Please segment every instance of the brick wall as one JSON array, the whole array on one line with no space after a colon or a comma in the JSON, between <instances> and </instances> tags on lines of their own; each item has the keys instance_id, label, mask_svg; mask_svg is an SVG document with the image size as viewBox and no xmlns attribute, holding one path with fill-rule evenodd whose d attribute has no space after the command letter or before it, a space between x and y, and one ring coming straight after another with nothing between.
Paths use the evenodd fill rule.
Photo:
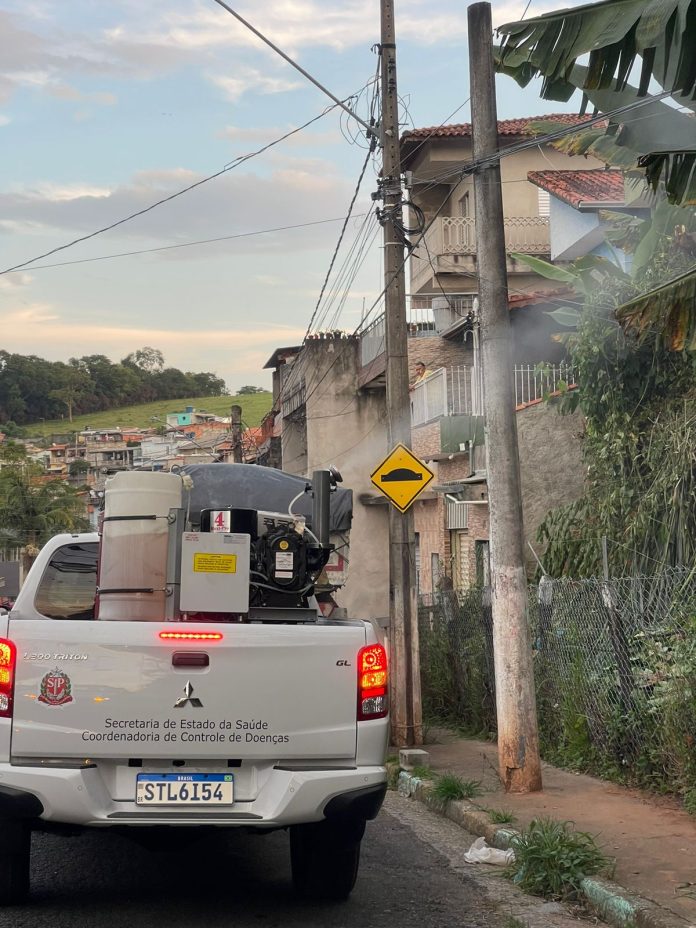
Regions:
<instances>
[{"instance_id":1,"label":"brick wall","mask_svg":"<svg viewBox=\"0 0 696 928\"><path fill-rule=\"evenodd\" d=\"M438 454L440 450L440 420L416 427L411 429L412 450L417 457L426 458L434 454Z\"/></svg>"},{"instance_id":2,"label":"brick wall","mask_svg":"<svg viewBox=\"0 0 696 928\"><path fill-rule=\"evenodd\" d=\"M415 372L415 365L417 361L422 361L430 371L441 368L473 364L473 356L470 339L465 345L461 336L451 340L436 336L432 337L413 337L408 339L408 349L409 373L412 379Z\"/></svg>"},{"instance_id":3,"label":"brick wall","mask_svg":"<svg viewBox=\"0 0 696 928\"><path fill-rule=\"evenodd\" d=\"M444 544L445 536L445 520L443 500L441 494L437 498L418 501L414 504L415 528L419 538L420 568L420 591L424 593L431 593L433 586L433 581L431 569L432 554L439 554L441 572L448 572L447 555Z\"/></svg>"}]
</instances>

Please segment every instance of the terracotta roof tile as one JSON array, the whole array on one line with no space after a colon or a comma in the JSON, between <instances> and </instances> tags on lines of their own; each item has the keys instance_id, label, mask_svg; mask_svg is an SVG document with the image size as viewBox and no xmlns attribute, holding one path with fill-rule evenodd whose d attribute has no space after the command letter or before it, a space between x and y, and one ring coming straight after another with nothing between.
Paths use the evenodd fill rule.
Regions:
<instances>
[{"instance_id":1,"label":"terracotta roof tile","mask_svg":"<svg viewBox=\"0 0 696 928\"><path fill-rule=\"evenodd\" d=\"M517 293L513 292L508 296L508 304L510 309L516 308L526 305L534 305L556 300L560 297L565 297L570 295L574 292L567 287L559 287L561 288L522 292Z\"/></svg>"},{"instance_id":2,"label":"terracotta roof tile","mask_svg":"<svg viewBox=\"0 0 696 928\"><path fill-rule=\"evenodd\" d=\"M572 125L586 121L589 117L571 113L555 113L516 119L498 120L498 132L500 136L526 135L528 126L535 121L550 120L565 125ZM432 137L436 138L451 137L466 137L471 136L472 127L469 123L420 128L403 133L402 142L426 139Z\"/></svg>"},{"instance_id":3,"label":"terracotta roof tile","mask_svg":"<svg viewBox=\"0 0 696 928\"><path fill-rule=\"evenodd\" d=\"M576 208L588 203L624 203L624 180L622 172L617 170L594 169L592 170L556 170L529 172L527 176L530 182L547 191L552 195Z\"/></svg>"}]
</instances>

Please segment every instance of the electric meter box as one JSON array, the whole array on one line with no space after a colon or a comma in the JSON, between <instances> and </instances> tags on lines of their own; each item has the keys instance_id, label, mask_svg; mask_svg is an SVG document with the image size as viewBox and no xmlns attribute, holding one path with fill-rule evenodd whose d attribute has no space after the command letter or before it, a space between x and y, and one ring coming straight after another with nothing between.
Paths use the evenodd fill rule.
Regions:
<instances>
[{"instance_id":1,"label":"electric meter box","mask_svg":"<svg viewBox=\"0 0 696 928\"><path fill-rule=\"evenodd\" d=\"M245 534L222 533L185 532L182 537L180 600L180 610L186 612L248 613L249 607L250 557L250 536Z\"/></svg>"}]
</instances>

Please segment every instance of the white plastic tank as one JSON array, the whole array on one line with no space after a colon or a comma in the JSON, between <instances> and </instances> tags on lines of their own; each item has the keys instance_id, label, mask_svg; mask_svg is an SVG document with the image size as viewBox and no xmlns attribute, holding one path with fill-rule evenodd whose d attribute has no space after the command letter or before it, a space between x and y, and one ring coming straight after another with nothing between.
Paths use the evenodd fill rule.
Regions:
<instances>
[{"instance_id":1,"label":"white plastic tank","mask_svg":"<svg viewBox=\"0 0 696 928\"><path fill-rule=\"evenodd\" d=\"M98 608L97 616L101 620L142 621L164 621L166 598L165 593L170 509L182 508L182 478L176 474L121 472L106 480L104 517L100 550Z\"/></svg>"}]
</instances>

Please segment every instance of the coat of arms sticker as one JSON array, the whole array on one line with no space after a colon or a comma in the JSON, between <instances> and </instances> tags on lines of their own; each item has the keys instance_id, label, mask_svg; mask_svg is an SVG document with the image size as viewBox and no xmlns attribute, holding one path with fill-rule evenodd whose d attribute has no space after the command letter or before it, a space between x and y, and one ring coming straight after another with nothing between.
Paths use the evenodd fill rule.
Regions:
<instances>
[{"instance_id":1,"label":"coat of arms sticker","mask_svg":"<svg viewBox=\"0 0 696 928\"><path fill-rule=\"evenodd\" d=\"M67 674L58 668L57 668L45 674L41 681L40 690L38 701L47 705L54 706L58 706L66 704L73 701L71 681Z\"/></svg>"}]
</instances>

